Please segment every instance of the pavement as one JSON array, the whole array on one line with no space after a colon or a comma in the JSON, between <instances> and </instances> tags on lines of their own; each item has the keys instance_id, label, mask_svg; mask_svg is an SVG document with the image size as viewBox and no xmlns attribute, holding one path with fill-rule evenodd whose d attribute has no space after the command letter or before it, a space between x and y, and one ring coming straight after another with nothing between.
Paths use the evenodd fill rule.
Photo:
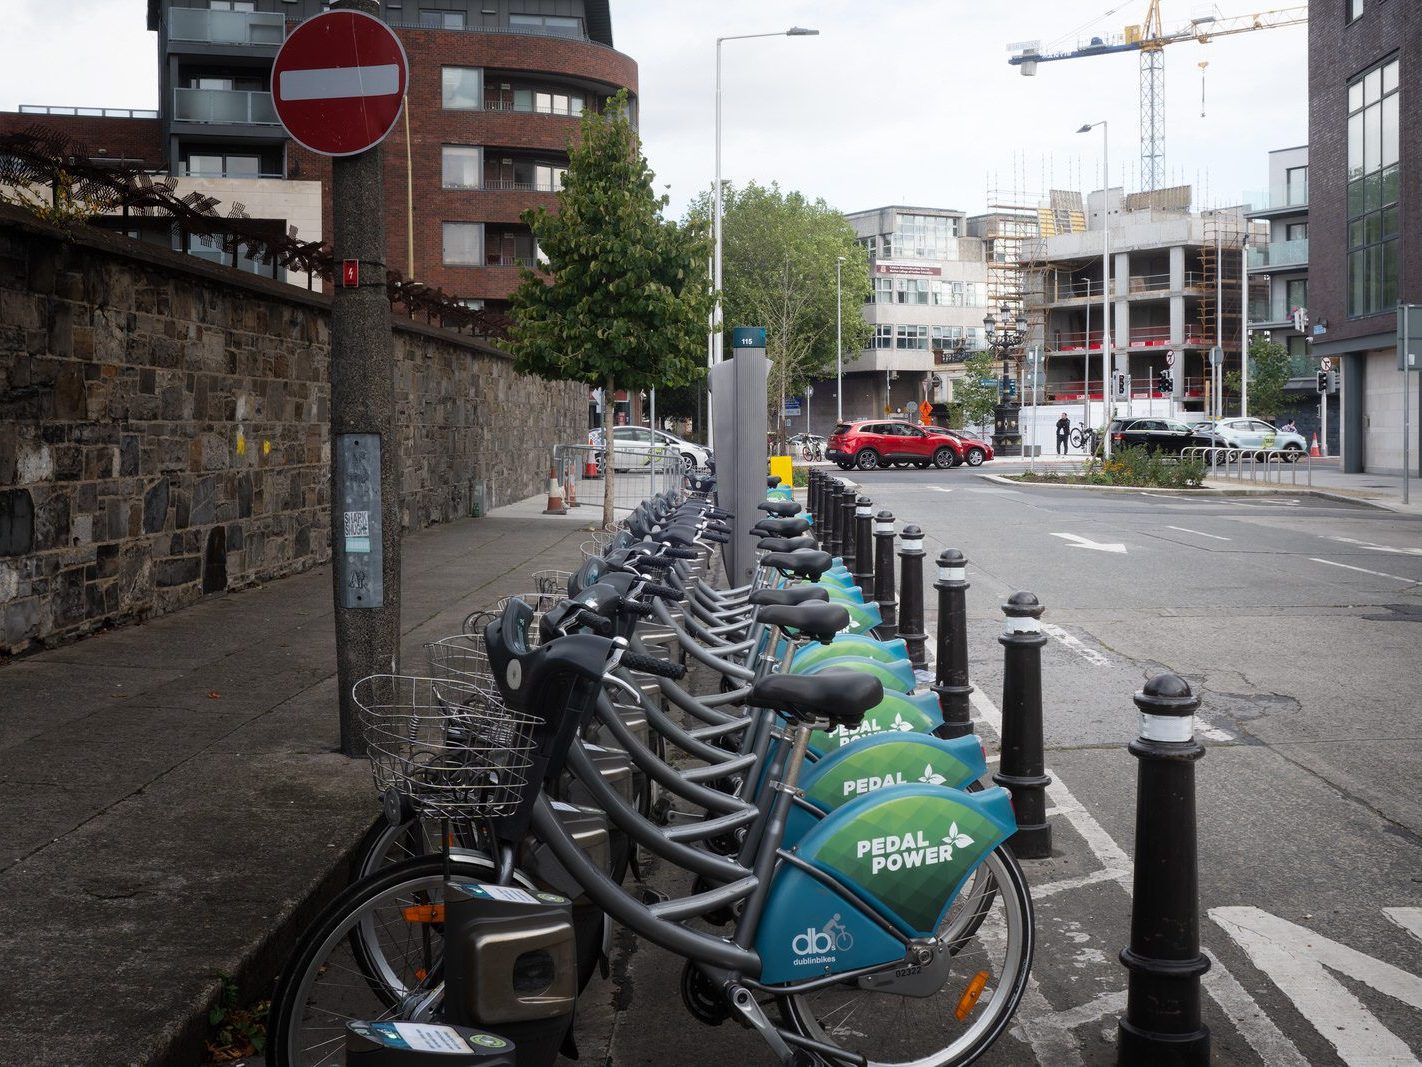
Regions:
<instances>
[{"instance_id":1,"label":"pavement","mask_svg":"<svg viewBox=\"0 0 1422 1067\"><path fill-rule=\"evenodd\" d=\"M295 933L346 880L349 855L378 812L367 763L339 755L331 571L322 567L266 585L206 599L191 608L0 665L0 899L0 1016L7 1026L3 1063L15 1066L195 1065L204 1061L205 1017L229 974L243 1003L265 997ZM420 674L423 642L458 632L466 614L526 588L532 569L573 567L599 509L583 506L564 516L543 516L539 497L489 514L407 534L403 544L402 665Z\"/></svg>"}]
</instances>

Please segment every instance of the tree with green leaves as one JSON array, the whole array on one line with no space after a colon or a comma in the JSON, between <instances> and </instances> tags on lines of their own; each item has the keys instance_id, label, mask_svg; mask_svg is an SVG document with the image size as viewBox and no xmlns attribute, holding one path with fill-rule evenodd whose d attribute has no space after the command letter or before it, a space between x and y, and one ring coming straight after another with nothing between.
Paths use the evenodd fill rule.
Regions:
<instances>
[{"instance_id":1,"label":"tree with green leaves","mask_svg":"<svg viewBox=\"0 0 1422 1067\"><path fill-rule=\"evenodd\" d=\"M846 359L866 348L873 330L859 310L872 293L867 259L845 217L821 199L810 200L799 192L783 193L775 183L766 188L753 182L739 189L728 184L723 191L723 311L725 324L764 326L767 331L767 355L770 361L766 400L782 444L785 432L783 413L785 397L800 393L811 380L832 375L836 365L836 262L841 256L842 342ZM706 192L689 207L688 224L706 227L713 211L711 194Z\"/></svg>"},{"instance_id":2,"label":"tree with green leaves","mask_svg":"<svg viewBox=\"0 0 1422 1067\"><path fill-rule=\"evenodd\" d=\"M965 374L953 381L953 403L959 413L964 427L978 428L992 416L999 397L999 383L995 375L995 361L991 350L983 350L968 357L964 362Z\"/></svg>"},{"instance_id":3,"label":"tree with green leaves","mask_svg":"<svg viewBox=\"0 0 1422 1067\"><path fill-rule=\"evenodd\" d=\"M1249 399L1252 413L1265 418L1274 419L1283 410L1286 386L1291 376L1290 358L1286 346L1269 338L1264 333L1255 333L1251 339L1249 349ZM1239 371L1231 371L1226 374L1226 388L1236 397L1240 396L1242 381Z\"/></svg>"},{"instance_id":4,"label":"tree with green leaves","mask_svg":"<svg viewBox=\"0 0 1422 1067\"><path fill-rule=\"evenodd\" d=\"M541 208L523 212L545 259L539 271L525 270L511 301L511 350L519 371L550 379L580 381L604 389L604 412L612 412L616 388L635 390L686 385L704 373L705 330L711 305L705 266L709 249L700 231L661 217L668 198L653 193L652 176L627 113L626 92L612 98L602 112L584 111L577 141L571 148L555 215ZM604 522L613 521L614 461L610 420L605 418Z\"/></svg>"}]
</instances>

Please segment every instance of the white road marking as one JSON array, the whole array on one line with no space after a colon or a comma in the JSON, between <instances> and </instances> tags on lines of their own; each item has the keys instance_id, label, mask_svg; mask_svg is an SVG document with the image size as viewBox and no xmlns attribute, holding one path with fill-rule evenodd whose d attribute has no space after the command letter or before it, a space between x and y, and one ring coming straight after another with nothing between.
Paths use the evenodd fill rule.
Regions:
<instances>
[{"instance_id":1,"label":"white road marking","mask_svg":"<svg viewBox=\"0 0 1422 1067\"><path fill-rule=\"evenodd\" d=\"M1109 662L1104 655L1089 647L1061 627L1050 623L1041 623L1042 631L1085 659L1094 666L1107 666Z\"/></svg>"},{"instance_id":2,"label":"white road marking","mask_svg":"<svg viewBox=\"0 0 1422 1067\"><path fill-rule=\"evenodd\" d=\"M1208 913L1245 952L1256 966L1265 973L1334 1047L1345 1064L1419 1065L1406 1044L1386 1028L1345 985L1327 972L1333 969L1413 1008L1422 1010L1422 978L1255 907L1211 908Z\"/></svg>"},{"instance_id":3,"label":"white road marking","mask_svg":"<svg viewBox=\"0 0 1422 1067\"><path fill-rule=\"evenodd\" d=\"M395 63L381 65L315 69L283 70L279 79L279 95L285 101L390 96L399 92L399 67Z\"/></svg>"},{"instance_id":4,"label":"white road marking","mask_svg":"<svg viewBox=\"0 0 1422 1067\"><path fill-rule=\"evenodd\" d=\"M1399 581L1410 584L1418 584L1418 580L1376 571L1313 557L1307 557L1314 562Z\"/></svg>"},{"instance_id":5,"label":"white road marking","mask_svg":"<svg viewBox=\"0 0 1422 1067\"><path fill-rule=\"evenodd\" d=\"M1205 950L1204 954L1211 960L1212 966L1202 978L1202 987L1222 1009L1249 1044L1269 1067L1309 1067L1309 1062L1292 1042L1267 1015L1260 1011L1258 1005L1232 974L1224 967L1213 953Z\"/></svg>"},{"instance_id":6,"label":"white road marking","mask_svg":"<svg viewBox=\"0 0 1422 1067\"><path fill-rule=\"evenodd\" d=\"M1130 878L1130 871L1110 868L1102 868L1088 874L1041 885L1032 885L1031 894L1034 900L1039 900L1059 892L1075 889L1106 881L1119 881L1126 885Z\"/></svg>"},{"instance_id":7,"label":"white road marking","mask_svg":"<svg viewBox=\"0 0 1422 1067\"><path fill-rule=\"evenodd\" d=\"M1061 538L1069 542L1069 547L1074 547L1123 554L1127 551L1125 545L1120 543L1098 543L1079 535L1061 532L1054 532L1049 535Z\"/></svg>"},{"instance_id":8,"label":"white road marking","mask_svg":"<svg viewBox=\"0 0 1422 1067\"><path fill-rule=\"evenodd\" d=\"M925 488L934 491L948 493L954 491L952 487L946 487L934 485L930 485Z\"/></svg>"},{"instance_id":9,"label":"white road marking","mask_svg":"<svg viewBox=\"0 0 1422 1067\"><path fill-rule=\"evenodd\" d=\"M1231 538L1186 528L1175 526L1168 526L1165 528L1169 529L1192 534L1203 537L1224 541L1230 541Z\"/></svg>"},{"instance_id":10,"label":"white road marking","mask_svg":"<svg viewBox=\"0 0 1422 1067\"><path fill-rule=\"evenodd\" d=\"M1327 539L1333 541L1365 548L1369 550L1393 554L1416 555L1422 556L1422 548L1398 548L1343 536L1328 536Z\"/></svg>"},{"instance_id":11,"label":"white road marking","mask_svg":"<svg viewBox=\"0 0 1422 1067\"><path fill-rule=\"evenodd\" d=\"M1418 940L1422 940L1422 908L1402 907L1382 908L1384 915Z\"/></svg>"}]
</instances>

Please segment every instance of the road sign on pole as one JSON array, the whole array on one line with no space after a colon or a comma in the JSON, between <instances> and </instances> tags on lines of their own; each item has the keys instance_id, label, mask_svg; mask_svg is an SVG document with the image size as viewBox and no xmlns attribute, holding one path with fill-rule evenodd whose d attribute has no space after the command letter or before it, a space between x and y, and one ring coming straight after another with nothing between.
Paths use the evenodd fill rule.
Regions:
<instances>
[{"instance_id":1,"label":"road sign on pole","mask_svg":"<svg viewBox=\"0 0 1422 1067\"><path fill-rule=\"evenodd\" d=\"M273 106L288 134L302 146L324 155L345 156L361 153L380 143L394 126L400 114L408 79L408 64L402 44L386 23L359 10L333 9L302 22L284 41L273 64L271 79Z\"/></svg>"}]
</instances>

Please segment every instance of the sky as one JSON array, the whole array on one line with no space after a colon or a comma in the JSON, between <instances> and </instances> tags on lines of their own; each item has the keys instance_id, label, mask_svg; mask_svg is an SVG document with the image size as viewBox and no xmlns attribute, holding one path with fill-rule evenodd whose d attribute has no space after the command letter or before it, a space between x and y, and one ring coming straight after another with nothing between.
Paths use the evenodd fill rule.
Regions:
<instances>
[{"instance_id":1,"label":"sky","mask_svg":"<svg viewBox=\"0 0 1422 1067\"><path fill-rule=\"evenodd\" d=\"M611 0L614 42L639 64L641 133L645 153L675 216L714 179L716 38L743 34L778 33L796 25L819 30L818 36L731 40L722 45L722 174L734 183L775 181L846 212L897 204L983 211L993 190L1036 197L1049 188L1091 189L1101 186L1103 133L1076 134L1082 124L1106 119L1111 183L1139 189L1139 59L1135 52L1042 64L1032 79L1008 64L1008 43L1037 40L1045 51L1068 50L1092 35L1117 33L1143 17L1148 0L1013 0L1012 4L964 0ZM1196 208L1232 204L1267 186L1267 151L1307 141L1306 27L1296 26L1165 48L1166 184L1193 184ZM10 26L0 77L0 111L28 104L154 108L157 94L156 36L145 30L145 0L0 0ZM1161 0L1166 31L1204 14L1231 16L1285 5L1274 0Z\"/></svg>"}]
</instances>

